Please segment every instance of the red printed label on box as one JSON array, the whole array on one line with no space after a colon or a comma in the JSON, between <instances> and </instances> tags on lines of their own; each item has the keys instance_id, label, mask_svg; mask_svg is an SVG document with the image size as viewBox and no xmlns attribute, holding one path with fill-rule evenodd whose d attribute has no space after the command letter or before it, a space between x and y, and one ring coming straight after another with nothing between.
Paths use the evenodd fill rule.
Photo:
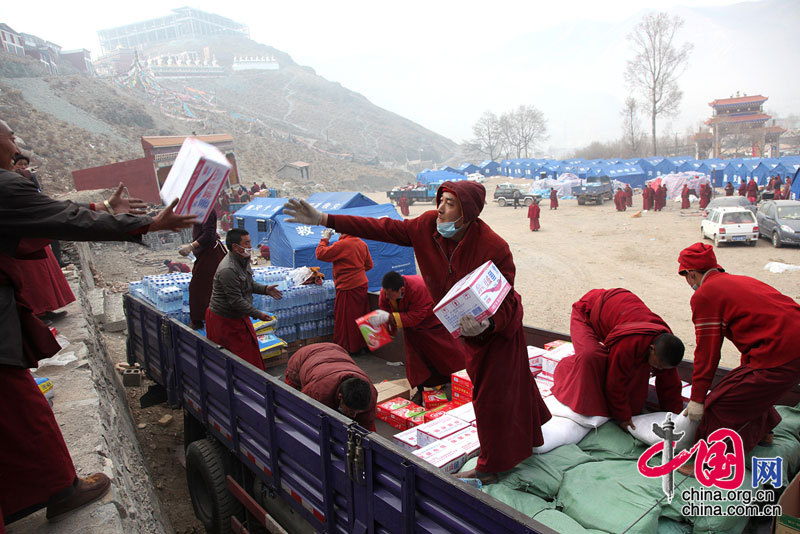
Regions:
<instances>
[{"instance_id":1,"label":"red printed label on box","mask_svg":"<svg viewBox=\"0 0 800 534\"><path fill-rule=\"evenodd\" d=\"M376 414L379 419L388 423L391 412L406 406L411 403L408 399L404 399L400 397L394 398L378 405L376 409Z\"/></svg>"},{"instance_id":2,"label":"red printed label on box","mask_svg":"<svg viewBox=\"0 0 800 534\"><path fill-rule=\"evenodd\" d=\"M445 404L449 401L448 400L446 394L443 390L437 390L433 391L423 391L423 404L426 409L430 410Z\"/></svg>"},{"instance_id":3,"label":"red printed label on box","mask_svg":"<svg viewBox=\"0 0 800 534\"><path fill-rule=\"evenodd\" d=\"M412 451L416 450L420 448L417 442L417 432L416 428L412 428L399 433L394 435L393 438L396 444L407 450Z\"/></svg>"},{"instance_id":4,"label":"red printed label on box","mask_svg":"<svg viewBox=\"0 0 800 534\"><path fill-rule=\"evenodd\" d=\"M392 338L385 324L380 325L376 328L369 323L370 318L377 314L378 309L356 319L357 325L369 349L373 351L391 342Z\"/></svg>"},{"instance_id":5,"label":"red printed label on box","mask_svg":"<svg viewBox=\"0 0 800 534\"><path fill-rule=\"evenodd\" d=\"M418 442L421 446L425 446L436 441L444 438L469 426L469 424L457 418L447 415L416 427L418 431Z\"/></svg>"}]
</instances>

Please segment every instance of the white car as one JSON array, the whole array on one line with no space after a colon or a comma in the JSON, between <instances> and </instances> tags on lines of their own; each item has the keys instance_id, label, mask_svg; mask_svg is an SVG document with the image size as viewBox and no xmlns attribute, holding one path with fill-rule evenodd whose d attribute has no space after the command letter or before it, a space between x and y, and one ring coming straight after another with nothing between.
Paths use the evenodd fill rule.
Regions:
<instances>
[{"instance_id":1,"label":"white car","mask_svg":"<svg viewBox=\"0 0 800 534\"><path fill-rule=\"evenodd\" d=\"M701 237L712 239L716 247L721 243L746 243L752 246L756 246L759 234L758 224L755 215L748 209L740 207L724 207L711 209L707 218L701 222Z\"/></svg>"}]
</instances>

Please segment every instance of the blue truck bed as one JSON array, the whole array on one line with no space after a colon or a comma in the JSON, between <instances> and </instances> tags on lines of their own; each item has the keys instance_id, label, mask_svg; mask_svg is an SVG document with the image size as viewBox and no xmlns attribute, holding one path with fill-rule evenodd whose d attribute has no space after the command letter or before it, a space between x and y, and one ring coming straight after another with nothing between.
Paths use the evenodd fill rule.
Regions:
<instances>
[{"instance_id":1,"label":"blue truck bed","mask_svg":"<svg viewBox=\"0 0 800 534\"><path fill-rule=\"evenodd\" d=\"M165 388L169 405L184 408L185 417L201 425L206 434L223 446L243 469L232 468L227 483L248 512L232 519L236 531L243 532L257 524L266 525L261 509L254 499L244 495L253 484L249 480L256 477L302 516L315 531L351 533L395 532L550 533L554 531L493 498L433 468L374 432L370 433L341 414L322 405L212 343L184 325L172 320L145 302L126 294L124 300L128 326L127 354L129 363L139 363L151 379Z\"/></svg>"}]
</instances>

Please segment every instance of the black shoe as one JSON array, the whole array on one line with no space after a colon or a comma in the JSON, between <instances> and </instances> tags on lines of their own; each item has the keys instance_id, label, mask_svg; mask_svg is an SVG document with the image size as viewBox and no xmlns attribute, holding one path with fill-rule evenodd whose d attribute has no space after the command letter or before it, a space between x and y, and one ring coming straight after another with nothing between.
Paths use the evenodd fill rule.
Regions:
<instances>
[{"instance_id":1,"label":"black shoe","mask_svg":"<svg viewBox=\"0 0 800 534\"><path fill-rule=\"evenodd\" d=\"M48 311L44 313L39 315L38 318L45 320L54 321L62 318L67 315L67 311L64 310L56 312Z\"/></svg>"}]
</instances>

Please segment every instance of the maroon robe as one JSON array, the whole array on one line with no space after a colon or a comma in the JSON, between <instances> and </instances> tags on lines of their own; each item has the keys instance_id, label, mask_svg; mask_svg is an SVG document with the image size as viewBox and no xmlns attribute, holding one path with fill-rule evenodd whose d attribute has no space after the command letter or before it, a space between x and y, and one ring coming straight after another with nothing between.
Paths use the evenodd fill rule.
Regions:
<instances>
[{"instance_id":1,"label":"maroon robe","mask_svg":"<svg viewBox=\"0 0 800 534\"><path fill-rule=\"evenodd\" d=\"M193 225L193 240L200 245L194 252L196 258L192 270L192 278L189 285L189 301L191 322L202 323L205 318L205 313L210 301L213 287L213 280L217 267L226 254L226 250L218 238L217 229L217 215L213 209L204 223Z\"/></svg>"},{"instance_id":2,"label":"maroon robe","mask_svg":"<svg viewBox=\"0 0 800 534\"><path fill-rule=\"evenodd\" d=\"M532 448L543 443L541 425L551 418L530 373L523 327L521 297L512 289L492 317L493 328L475 337L463 338L466 350L466 369L474 385L473 399L481 450L476 469L481 472L498 472L508 470L532 454ZM388 218L379 219L328 214L328 225L342 232L365 238L413 247L421 273L433 301L438 302L456 282L490 259L513 287L516 271L509 245L478 217L484 205L486 194L483 186L474 181L444 182L437 193L437 205L444 190L453 191L460 201L464 222L470 224L460 241L443 238L436 230L437 210L430 210L415 218L400 221Z\"/></svg>"},{"instance_id":3,"label":"maroon robe","mask_svg":"<svg viewBox=\"0 0 800 534\"><path fill-rule=\"evenodd\" d=\"M733 196L734 190L734 189L733 185L729 182L728 182L725 187L725 192L727 197Z\"/></svg>"},{"instance_id":4,"label":"maroon robe","mask_svg":"<svg viewBox=\"0 0 800 534\"><path fill-rule=\"evenodd\" d=\"M406 353L406 374L411 387L424 386L434 386L450 382L451 373L465 369L465 357L463 344L456 338L452 337L433 312L434 304L420 275L404 276L404 294L402 298L394 301L390 300L382 289L379 298L379 307L393 314L395 325L403 330Z\"/></svg>"},{"instance_id":5,"label":"maroon robe","mask_svg":"<svg viewBox=\"0 0 800 534\"><path fill-rule=\"evenodd\" d=\"M690 208L690 198L688 186L685 183L681 192L681 209L686 209Z\"/></svg>"},{"instance_id":6,"label":"maroon robe","mask_svg":"<svg viewBox=\"0 0 800 534\"><path fill-rule=\"evenodd\" d=\"M791 186L792 182L791 178L787 178L787 179L783 187L782 198L782 199L787 200L791 198Z\"/></svg>"},{"instance_id":7,"label":"maroon robe","mask_svg":"<svg viewBox=\"0 0 800 534\"><path fill-rule=\"evenodd\" d=\"M30 259L19 257L21 267L20 271L22 280L21 293L36 315L57 310L76 300L67 281L52 252L50 245L46 245L43 250L45 257ZM35 255L41 256L41 252Z\"/></svg>"},{"instance_id":8,"label":"maroon robe","mask_svg":"<svg viewBox=\"0 0 800 534\"><path fill-rule=\"evenodd\" d=\"M632 207L633 191L630 185L627 185L624 191L625 199L625 205L628 207Z\"/></svg>"},{"instance_id":9,"label":"maroon robe","mask_svg":"<svg viewBox=\"0 0 800 534\"><path fill-rule=\"evenodd\" d=\"M653 201L654 193L653 189L649 186L645 186L642 194L643 206L643 211L648 211L652 209L653 205Z\"/></svg>"},{"instance_id":10,"label":"maroon robe","mask_svg":"<svg viewBox=\"0 0 800 534\"><path fill-rule=\"evenodd\" d=\"M259 349L257 336L250 318L246 316L234 319L223 317L214 313L211 309L207 307L205 317L207 338L221 346L251 364L263 370L263 360Z\"/></svg>"},{"instance_id":11,"label":"maroon robe","mask_svg":"<svg viewBox=\"0 0 800 534\"><path fill-rule=\"evenodd\" d=\"M620 189L618 189L614 196L614 200L615 206L617 211L626 211L626 196L624 192Z\"/></svg>"},{"instance_id":12,"label":"maroon robe","mask_svg":"<svg viewBox=\"0 0 800 534\"><path fill-rule=\"evenodd\" d=\"M366 347L366 343L355 320L370 312L368 285L365 285L351 289L337 289L334 304L334 315L335 319L333 339L335 343L351 353L356 353Z\"/></svg>"},{"instance_id":13,"label":"maroon robe","mask_svg":"<svg viewBox=\"0 0 800 534\"><path fill-rule=\"evenodd\" d=\"M529 225L531 231L538 231L540 228L540 224L539 220L540 216L540 208L537 203L533 203L529 206L528 213L528 217L530 221Z\"/></svg>"},{"instance_id":14,"label":"maroon robe","mask_svg":"<svg viewBox=\"0 0 800 534\"><path fill-rule=\"evenodd\" d=\"M665 207L666 203L667 192L665 186L659 186L655 192L655 211L661 211Z\"/></svg>"},{"instance_id":15,"label":"maroon robe","mask_svg":"<svg viewBox=\"0 0 800 534\"><path fill-rule=\"evenodd\" d=\"M558 202L558 198L557 193L554 189L551 188L550 197L550 209L557 209L559 204Z\"/></svg>"},{"instance_id":16,"label":"maroon robe","mask_svg":"<svg viewBox=\"0 0 800 534\"><path fill-rule=\"evenodd\" d=\"M706 184L702 184L701 186L699 206L700 209L705 209L708 205L710 203L712 194L712 190L711 186Z\"/></svg>"},{"instance_id":17,"label":"maroon robe","mask_svg":"<svg viewBox=\"0 0 800 534\"><path fill-rule=\"evenodd\" d=\"M738 188L737 193L738 191L738 196L746 196L746 191L747 185L745 181L743 180Z\"/></svg>"},{"instance_id":18,"label":"maroon robe","mask_svg":"<svg viewBox=\"0 0 800 534\"><path fill-rule=\"evenodd\" d=\"M591 290L573 305L570 332L576 355L563 359L555 369L553 395L561 402L577 413L589 416L609 416L621 422L641 413L647 398L651 373L656 376L656 386L661 409L678 413L683 407L681 396L681 382L676 369L655 370L648 363L649 348L661 333L672 333L667 324L630 291L618 288L606 290L600 289Z\"/></svg>"},{"instance_id":19,"label":"maroon robe","mask_svg":"<svg viewBox=\"0 0 800 534\"><path fill-rule=\"evenodd\" d=\"M746 187L747 196L752 202L756 202L752 199L756 199L758 194L758 186L755 180L751 178Z\"/></svg>"},{"instance_id":20,"label":"maroon robe","mask_svg":"<svg viewBox=\"0 0 800 534\"><path fill-rule=\"evenodd\" d=\"M398 206L399 206L401 210L401 214L404 216L409 216L410 212L409 211L409 202L407 198L405 197L401 197L398 201Z\"/></svg>"},{"instance_id":21,"label":"maroon robe","mask_svg":"<svg viewBox=\"0 0 800 534\"><path fill-rule=\"evenodd\" d=\"M376 417L377 391L369 377L340 346L330 343L319 343L309 345L298 350L289 359L285 373L284 380L287 384L332 409L339 410L339 392L342 382L351 378L360 378L371 385L371 400L367 409L357 414L353 419L367 430L375 431L374 421Z\"/></svg>"},{"instance_id":22,"label":"maroon robe","mask_svg":"<svg viewBox=\"0 0 800 534\"><path fill-rule=\"evenodd\" d=\"M696 440L703 439L718 428L730 428L739 432L743 439L745 452L750 450L781 420L773 406L784 393L797 385L800 374L800 355L796 349L800 344L800 331L795 327L800 321L800 304L761 281L749 277L711 271L691 297L692 318L696 332L696 347L694 355L691 400L705 404L704 414L697 431ZM730 339L741 353L740 366L734 369L712 388L712 382L720 360L724 338Z\"/></svg>"}]
</instances>

